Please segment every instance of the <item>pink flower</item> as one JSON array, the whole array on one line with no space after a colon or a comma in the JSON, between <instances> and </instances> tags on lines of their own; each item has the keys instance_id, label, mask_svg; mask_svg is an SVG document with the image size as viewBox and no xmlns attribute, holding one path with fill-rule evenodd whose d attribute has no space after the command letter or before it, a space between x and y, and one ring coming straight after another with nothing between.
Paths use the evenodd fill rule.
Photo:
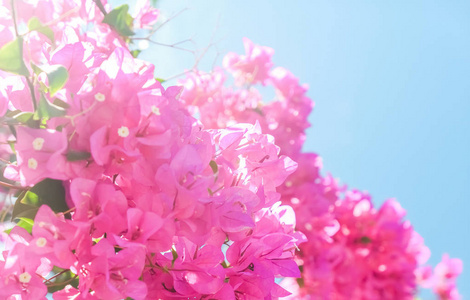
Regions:
<instances>
[{"instance_id":1,"label":"pink flower","mask_svg":"<svg viewBox=\"0 0 470 300\"><path fill-rule=\"evenodd\" d=\"M265 83L269 76L269 71L272 66L271 57L275 51L272 48L255 45L252 41L244 37L243 41L245 48L246 55L238 55L234 53L228 53L223 60L223 66L232 73L238 85L248 84Z\"/></svg>"},{"instance_id":2,"label":"pink flower","mask_svg":"<svg viewBox=\"0 0 470 300\"><path fill-rule=\"evenodd\" d=\"M44 299L47 293L47 289L43 282L41 276L46 276L52 268L41 266L42 262L40 255L31 251L30 246L31 237L23 228L15 227L10 234L10 239L6 241L6 246L9 251L4 253L4 261L0 261L0 295L3 299L13 295L19 296L23 299L31 300Z\"/></svg>"},{"instance_id":3,"label":"pink flower","mask_svg":"<svg viewBox=\"0 0 470 300\"><path fill-rule=\"evenodd\" d=\"M456 258L450 259L448 254L444 254L440 263L435 266L434 271L434 283L433 290L436 294L441 300L456 300L461 299L461 295L459 295L457 288L456 282L457 278L461 273L463 269L463 264L461 260Z\"/></svg>"},{"instance_id":4,"label":"pink flower","mask_svg":"<svg viewBox=\"0 0 470 300\"><path fill-rule=\"evenodd\" d=\"M141 28L145 29L150 28L156 23L159 16L159 10L151 6L149 0L138 0L135 7L134 20L134 24L133 24L135 28Z\"/></svg>"},{"instance_id":5,"label":"pink flower","mask_svg":"<svg viewBox=\"0 0 470 300\"><path fill-rule=\"evenodd\" d=\"M89 264L84 265L82 271L79 273L80 277L80 288L81 292L90 288L94 290L97 297L109 299L120 299L128 297L138 300L145 299L147 292L147 288L144 282L139 280L145 263L145 248L140 246L128 247L116 253L114 247L105 239L103 239L91 249L92 254L94 257Z\"/></svg>"},{"instance_id":6,"label":"pink flower","mask_svg":"<svg viewBox=\"0 0 470 300\"><path fill-rule=\"evenodd\" d=\"M45 178L60 179L66 179L67 177L64 173L64 167L66 160L64 153L67 148L67 140L66 133L48 129L34 129L26 127L17 127L17 142L16 146L18 166L10 166L6 169L13 169L10 171L6 170L7 174L14 170L19 173L19 177L22 185L27 186L34 184Z\"/></svg>"},{"instance_id":7,"label":"pink flower","mask_svg":"<svg viewBox=\"0 0 470 300\"><path fill-rule=\"evenodd\" d=\"M54 265L61 267L65 269L70 268L77 260L74 253L86 250L91 244L91 240L87 234L90 229L88 224L71 223L70 221L65 220L63 216L57 215L46 205L42 205L38 211L35 218L35 226L33 226L33 235L37 253L42 253L45 257L49 258Z\"/></svg>"},{"instance_id":8,"label":"pink flower","mask_svg":"<svg viewBox=\"0 0 470 300\"><path fill-rule=\"evenodd\" d=\"M126 229L126 212L128 207L126 198L121 191L117 190L114 185L107 183L97 183L92 180L77 178L72 181L70 188L70 192L72 200L75 206L75 212L73 215L73 221L80 221L89 223L91 226L90 234L94 237L100 237L105 233L111 234L112 233L118 234Z\"/></svg>"},{"instance_id":9,"label":"pink flower","mask_svg":"<svg viewBox=\"0 0 470 300\"><path fill-rule=\"evenodd\" d=\"M66 83L65 87L69 93L77 93L80 89L90 71L93 61L92 53L91 49L81 42L77 42L72 44L66 44L55 50L51 56L50 63L61 65L68 70L69 78Z\"/></svg>"}]
</instances>

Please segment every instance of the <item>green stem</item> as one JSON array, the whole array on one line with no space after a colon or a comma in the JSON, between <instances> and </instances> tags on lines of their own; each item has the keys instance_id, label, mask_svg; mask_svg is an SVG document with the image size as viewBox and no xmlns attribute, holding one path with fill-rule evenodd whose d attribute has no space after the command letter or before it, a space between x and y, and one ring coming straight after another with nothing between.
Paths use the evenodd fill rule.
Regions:
<instances>
[{"instance_id":1,"label":"green stem","mask_svg":"<svg viewBox=\"0 0 470 300\"><path fill-rule=\"evenodd\" d=\"M15 0L10 0L11 7L12 11L12 17L14 25L15 33L16 37L20 36L19 35L17 26L16 13L15 4Z\"/></svg>"},{"instance_id":2,"label":"green stem","mask_svg":"<svg viewBox=\"0 0 470 300\"><path fill-rule=\"evenodd\" d=\"M33 83L31 81L26 75L25 77L29 87L32 99L34 111L38 110L37 109L37 101L35 95Z\"/></svg>"}]
</instances>

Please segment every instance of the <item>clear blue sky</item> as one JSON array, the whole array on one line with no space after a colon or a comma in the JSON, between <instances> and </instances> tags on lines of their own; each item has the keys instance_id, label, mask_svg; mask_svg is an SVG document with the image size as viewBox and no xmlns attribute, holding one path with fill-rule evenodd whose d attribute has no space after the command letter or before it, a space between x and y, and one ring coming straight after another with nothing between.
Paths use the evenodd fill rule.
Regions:
<instances>
[{"instance_id":1,"label":"clear blue sky","mask_svg":"<svg viewBox=\"0 0 470 300\"><path fill-rule=\"evenodd\" d=\"M316 104L305 150L317 152L324 158L324 170L333 174L351 187L370 191L378 205L391 196L397 198L408 212L408 217L432 251L431 263L436 264L444 252L464 260L464 273L459 282L459 288L465 299L470 297L470 235L469 203L470 171L470 1L429 0L395 1L259 1L194 1L160 0L159 6L166 16L185 7L192 7L155 35L158 41L172 43L192 37L200 50L209 43L212 32L216 29L215 38L219 52L235 51L243 53L242 37L248 37L259 44L275 48L274 62L291 70L301 81L310 85L309 95ZM158 76L166 78L194 64L193 55L163 47L153 47L142 57L155 62ZM202 60L201 67L209 70L217 52L213 47Z\"/></svg>"}]
</instances>

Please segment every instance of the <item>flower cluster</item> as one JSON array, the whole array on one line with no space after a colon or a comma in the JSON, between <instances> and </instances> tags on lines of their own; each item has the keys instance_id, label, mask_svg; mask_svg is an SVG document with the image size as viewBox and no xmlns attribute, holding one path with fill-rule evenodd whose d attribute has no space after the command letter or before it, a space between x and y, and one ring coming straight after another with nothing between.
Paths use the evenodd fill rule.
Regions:
<instances>
[{"instance_id":1,"label":"flower cluster","mask_svg":"<svg viewBox=\"0 0 470 300\"><path fill-rule=\"evenodd\" d=\"M6 160L2 184L16 201L11 217L19 222L3 239L5 248L0 265L0 299L44 299L49 290L55 299L189 299L270 299L290 295L275 281L275 277L299 277L300 273L293 254L306 237L296 229L295 215L291 206L281 204L278 189L298 165L274 144L274 139L258 122L236 123L221 128L207 127L191 115L185 102L181 101L182 87L172 86L165 88L154 77L154 66L133 56L139 53L129 49L135 30L148 30L157 20L158 12L145 1L139 1L134 16L130 15L126 5L113 9L104 1L83 0L2 1L0 45L0 101L2 133L12 148L2 148L1 157ZM235 57L229 63L235 70L244 64ZM267 74L260 68L258 75L248 80L256 81ZM265 60L254 51L248 59ZM196 96L190 100L185 93L185 101L198 101Z\"/></svg>"},{"instance_id":2,"label":"flower cluster","mask_svg":"<svg viewBox=\"0 0 470 300\"><path fill-rule=\"evenodd\" d=\"M436 268L435 275L431 276L428 266L423 266L431 253L409 222L404 220L405 211L395 199L389 199L378 209L374 207L368 194L342 186L330 175L321 175L322 160L314 153L302 153L301 148L305 139L305 129L309 127L307 119L314 103L306 96L307 86L303 85L286 69L278 67L271 70L273 49L255 45L250 40L244 39L246 55L230 53L224 58L224 69L216 69L210 73L201 72L188 74L187 78L181 81L185 88L181 97L186 104L194 107L191 111L198 114L202 123L209 128L220 128L240 122L258 122L263 131L273 135L282 152L297 161L299 167L278 189L283 203L292 206L296 215L297 229L305 233L308 242L301 245L297 261L303 277L297 279L287 278L280 284L294 293L289 298L297 299L413 299L419 286L427 288L432 287L439 299L461 299L456 289L455 280L462 268L461 261L457 259L450 260L447 256ZM270 86L276 91L276 98L269 102L262 102L262 95L256 88L256 83ZM225 87L226 73L233 74L235 87Z\"/></svg>"},{"instance_id":3,"label":"flower cluster","mask_svg":"<svg viewBox=\"0 0 470 300\"><path fill-rule=\"evenodd\" d=\"M436 295L441 299L447 300L460 299L460 296L457 289L457 284L456 282L457 278L461 273L463 269L462 261L458 259L452 259L446 254L444 254L441 262L436 265L433 272L431 266L424 266L417 270L416 272L420 285L426 288L431 288Z\"/></svg>"}]
</instances>

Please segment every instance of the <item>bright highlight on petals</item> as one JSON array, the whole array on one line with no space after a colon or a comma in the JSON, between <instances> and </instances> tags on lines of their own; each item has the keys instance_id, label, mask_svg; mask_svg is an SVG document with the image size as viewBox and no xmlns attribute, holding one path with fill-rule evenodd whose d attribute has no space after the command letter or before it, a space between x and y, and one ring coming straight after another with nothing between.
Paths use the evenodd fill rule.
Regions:
<instances>
[{"instance_id":1,"label":"bright highlight on petals","mask_svg":"<svg viewBox=\"0 0 470 300\"><path fill-rule=\"evenodd\" d=\"M31 275L27 272L25 272L19 275L19 281L22 283L29 283L31 279Z\"/></svg>"},{"instance_id":2,"label":"bright highlight on petals","mask_svg":"<svg viewBox=\"0 0 470 300\"><path fill-rule=\"evenodd\" d=\"M41 247L41 248L45 246L47 244L47 240L43 237L41 237L36 240L36 245L37 247Z\"/></svg>"},{"instance_id":3,"label":"bright highlight on petals","mask_svg":"<svg viewBox=\"0 0 470 300\"><path fill-rule=\"evenodd\" d=\"M196 274L192 272L188 272L184 277L187 283L188 282L190 284L195 284L197 282L198 278Z\"/></svg>"},{"instance_id":4,"label":"bright highlight on petals","mask_svg":"<svg viewBox=\"0 0 470 300\"><path fill-rule=\"evenodd\" d=\"M129 135L129 131L128 127L124 126L123 126L118 129L118 134L119 136L124 138L128 136Z\"/></svg>"},{"instance_id":5,"label":"bright highlight on petals","mask_svg":"<svg viewBox=\"0 0 470 300\"><path fill-rule=\"evenodd\" d=\"M34 139L32 144L34 149L38 151L42 149L44 144L44 139L39 137L35 139Z\"/></svg>"},{"instance_id":6,"label":"bright highlight on petals","mask_svg":"<svg viewBox=\"0 0 470 300\"><path fill-rule=\"evenodd\" d=\"M28 168L35 170L37 168L38 164L37 160L33 158L30 158L28 161Z\"/></svg>"},{"instance_id":7,"label":"bright highlight on petals","mask_svg":"<svg viewBox=\"0 0 470 300\"><path fill-rule=\"evenodd\" d=\"M100 93L96 93L94 97L96 101L102 102L105 101L106 98L104 94Z\"/></svg>"}]
</instances>

